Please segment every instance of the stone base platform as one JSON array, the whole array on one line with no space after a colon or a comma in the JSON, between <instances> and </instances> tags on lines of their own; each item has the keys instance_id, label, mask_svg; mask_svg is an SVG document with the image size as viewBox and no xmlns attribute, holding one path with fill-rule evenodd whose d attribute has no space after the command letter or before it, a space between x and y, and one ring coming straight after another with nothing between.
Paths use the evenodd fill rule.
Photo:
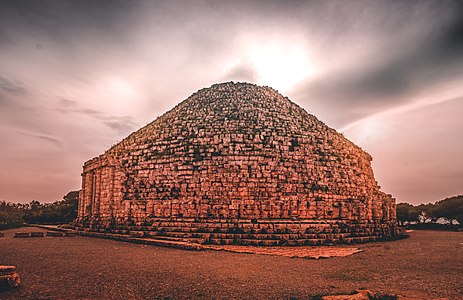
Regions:
<instances>
[{"instance_id":1,"label":"stone base platform","mask_svg":"<svg viewBox=\"0 0 463 300\"><path fill-rule=\"evenodd\" d=\"M265 246L223 245L207 245L173 239L174 240L167 239L141 238L133 237L129 235L108 233L93 232L86 230L76 231L76 230L53 225L32 225L36 227L48 230L54 230L59 233L71 234L75 234L83 236L109 239L127 242L186 250L199 251L207 250L222 251L239 253L265 255L291 257L292 258L317 259L324 258L349 256L362 251L359 248L346 246L275 246L269 247Z\"/></svg>"},{"instance_id":2,"label":"stone base platform","mask_svg":"<svg viewBox=\"0 0 463 300\"><path fill-rule=\"evenodd\" d=\"M102 221L96 220L88 221L80 220L73 229L86 232L127 235L136 238L148 238L162 240L178 241L198 244L229 245L278 246L325 245L361 243L400 238L402 235L394 224L369 222L347 222L343 220L320 221L310 220L245 220L201 219L203 220L181 218L165 219L158 218L140 224L112 225L106 224Z\"/></svg>"}]
</instances>

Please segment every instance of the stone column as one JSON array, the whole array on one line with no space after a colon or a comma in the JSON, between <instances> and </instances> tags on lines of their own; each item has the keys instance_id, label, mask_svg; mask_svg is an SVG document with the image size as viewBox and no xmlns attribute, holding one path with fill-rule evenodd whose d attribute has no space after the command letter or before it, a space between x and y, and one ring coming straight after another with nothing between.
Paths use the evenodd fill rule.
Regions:
<instances>
[{"instance_id":1,"label":"stone column","mask_svg":"<svg viewBox=\"0 0 463 300\"><path fill-rule=\"evenodd\" d=\"M95 170L94 169L93 182L93 191L92 206L91 210L93 218L94 217L99 217L100 211L101 188L101 176L102 170L103 169L99 168Z\"/></svg>"},{"instance_id":2,"label":"stone column","mask_svg":"<svg viewBox=\"0 0 463 300\"><path fill-rule=\"evenodd\" d=\"M109 187L108 202L109 200L108 207L107 216L111 218L111 220L114 216L115 204L114 194L115 182L115 167L110 167L110 180Z\"/></svg>"},{"instance_id":3,"label":"stone column","mask_svg":"<svg viewBox=\"0 0 463 300\"><path fill-rule=\"evenodd\" d=\"M84 216L85 198L86 197L84 197L86 193L85 184L85 173L81 173L82 181L81 187L82 186L81 190L79 194L78 211L78 217L79 223Z\"/></svg>"},{"instance_id":4,"label":"stone column","mask_svg":"<svg viewBox=\"0 0 463 300\"><path fill-rule=\"evenodd\" d=\"M94 176L93 171L90 171L85 174L85 190L86 192L84 196L84 216L86 217L90 217L92 212L92 204L94 193Z\"/></svg>"}]
</instances>

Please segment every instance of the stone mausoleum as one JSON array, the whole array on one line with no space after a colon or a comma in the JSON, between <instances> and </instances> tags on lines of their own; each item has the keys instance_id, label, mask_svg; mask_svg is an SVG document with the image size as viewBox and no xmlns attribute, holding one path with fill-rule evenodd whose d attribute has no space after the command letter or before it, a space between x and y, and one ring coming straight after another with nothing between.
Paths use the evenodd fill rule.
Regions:
<instances>
[{"instance_id":1,"label":"stone mausoleum","mask_svg":"<svg viewBox=\"0 0 463 300\"><path fill-rule=\"evenodd\" d=\"M101 155L86 162L83 167L82 182L76 226L82 230L126 234L147 237L216 244L291 245L311 245L337 243L364 242L395 237L398 233L396 225L395 202L391 195L383 193L375 180L371 165L371 156L337 132L273 89L252 84L227 82L200 90L151 123L133 133Z\"/></svg>"}]
</instances>

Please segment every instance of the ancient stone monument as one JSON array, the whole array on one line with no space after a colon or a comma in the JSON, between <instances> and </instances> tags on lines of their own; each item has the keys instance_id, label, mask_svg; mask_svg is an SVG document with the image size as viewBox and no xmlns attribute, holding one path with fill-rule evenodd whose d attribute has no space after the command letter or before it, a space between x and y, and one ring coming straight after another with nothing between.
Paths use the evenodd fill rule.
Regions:
<instances>
[{"instance_id":1,"label":"ancient stone monument","mask_svg":"<svg viewBox=\"0 0 463 300\"><path fill-rule=\"evenodd\" d=\"M371 167L371 156L297 105L271 88L245 83L229 82L215 85L198 91L156 120L130 135L101 155L86 162L83 167L82 182L76 226L83 230L129 234L147 237L158 237L217 244L289 245L308 245L373 241L396 236L395 201L391 196L380 191Z\"/></svg>"}]
</instances>

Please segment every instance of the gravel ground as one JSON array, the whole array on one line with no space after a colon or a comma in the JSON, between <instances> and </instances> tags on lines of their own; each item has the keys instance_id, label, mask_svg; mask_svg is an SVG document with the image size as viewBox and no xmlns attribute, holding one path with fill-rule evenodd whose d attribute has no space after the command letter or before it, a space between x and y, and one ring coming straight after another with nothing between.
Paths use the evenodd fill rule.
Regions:
<instances>
[{"instance_id":1,"label":"gravel ground","mask_svg":"<svg viewBox=\"0 0 463 300\"><path fill-rule=\"evenodd\" d=\"M23 228L5 231L5 238L0 238L0 264L17 266L23 285L16 290L0 293L0 299L109 299L140 299L144 298L159 299L269 299L307 299L319 295L349 293L356 289L362 288L385 294L400 294L428 299L432 297L447 297L451 299L463 299L463 232L413 231L410 238L402 240L358 245L363 251L348 257L338 257L316 260L207 250L198 252L127 243L87 237L31 238L24 239L12 238L15 231L44 231L36 228Z\"/></svg>"}]
</instances>

